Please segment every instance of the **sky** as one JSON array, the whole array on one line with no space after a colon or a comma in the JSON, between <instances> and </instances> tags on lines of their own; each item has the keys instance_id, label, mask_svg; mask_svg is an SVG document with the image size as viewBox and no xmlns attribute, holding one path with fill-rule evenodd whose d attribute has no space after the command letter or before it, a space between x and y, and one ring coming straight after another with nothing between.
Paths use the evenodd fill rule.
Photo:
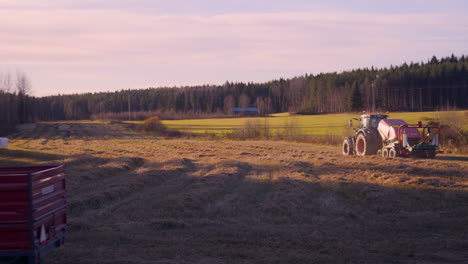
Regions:
<instances>
[{"instance_id":1,"label":"sky","mask_svg":"<svg viewBox=\"0 0 468 264\"><path fill-rule=\"evenodd\" d=\"M434 55L441 57L453 54L459 56L468 54L468 0L394 0L390 1L366 0L330 0L326 1L302 0L174 0L170 1L150 0L0 0L0 73L15 72L19 70L27 74L31 82L33 95L39 96L153 87L210 84L222 84L227 81L260 82L322 72L343 71L363 67L387 67L413 61L426 61Z\"/></svg>"}]
</instances>

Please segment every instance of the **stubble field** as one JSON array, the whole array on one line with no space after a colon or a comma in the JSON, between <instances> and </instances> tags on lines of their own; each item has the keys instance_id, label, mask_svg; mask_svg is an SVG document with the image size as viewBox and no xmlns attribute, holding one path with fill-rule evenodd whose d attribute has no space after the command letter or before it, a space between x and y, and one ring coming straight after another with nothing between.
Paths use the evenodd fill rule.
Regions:
<instances>
[{"instance_id":1,"label":"stubble field","mask_svg":"<svg viewBox=\"0 0 468 264\"><path fill-rule=\"evenodd\" d=\"M468 157L443 155L434 160L369 157L345 157L340 154L339 148L300 143L264 141L209 141L182 139L174 140L160 140L150 136L127 132L117 125L87 122L43 124L27 126L11 138L11 148L0 150L0 165L26 165L42 163L65 163L69 206L69 231L65 246L47 257L47 263L317 263L462 263L468 261Z\"/></svg>"}]
</instances>

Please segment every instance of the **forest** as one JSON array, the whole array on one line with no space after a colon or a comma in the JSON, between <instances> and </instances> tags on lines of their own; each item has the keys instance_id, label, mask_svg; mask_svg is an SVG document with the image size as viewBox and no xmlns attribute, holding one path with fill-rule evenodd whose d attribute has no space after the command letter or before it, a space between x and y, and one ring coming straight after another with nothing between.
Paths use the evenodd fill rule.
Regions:
<instances>
[{"instance_id":1,"label":"forest","mask_svg":"<svg viewBox=\"0 0 468 264\"><path fill-rule=\"evenodd\" d=\"M264 83L225 82L224 85L210 85L183 87L167 87L94 93L86 93L67 95L57 95L42 97L33 97L29 95L31 89L27 76L23 73L0 75L0 121L4 130L15 124L40 120L44 121L59 120L81 120L109 114L133 112L171 112L177 114L198 113L224 115L229 115L233 107L257 107L261 115L281 112L316 113L326 113L349 112L375 109L377 111L427 111L443 109L468 109L468 57L453 55L439 59L434 56L426 62L414 62L383 68L366 68L340 72L309 74L287 79L282 78ZM130 120L133 115L127 115Z\"/></svg>"}]
</instances>

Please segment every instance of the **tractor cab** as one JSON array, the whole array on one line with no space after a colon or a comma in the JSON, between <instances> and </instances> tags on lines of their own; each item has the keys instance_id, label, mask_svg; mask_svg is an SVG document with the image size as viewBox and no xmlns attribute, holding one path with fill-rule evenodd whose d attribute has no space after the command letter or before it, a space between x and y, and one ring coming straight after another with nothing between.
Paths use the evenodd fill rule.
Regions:
<instances>
[{"instance_id":1,"label":"tractor cab","mask_svg":"<svg viewBox=\"0 0 468 264\"><path fill-rule=\"evenodd\" d=\"M388 115L377 115L367 114L365 115L361 115L361 129L373 128L377 128L380 121L388 118Z\"/></svg>"},{"instance_id":2,"label":"tractor cab","mask_svg":"<svg viewBox=\"0 0 468 264\"><path fill-rule=\"evenodd\" d=\"M352 129L353 128L353 124L352 121L355 120L360 121L360 125L359 129L377 128L380 121L388 118L388 115L384 115L382 114L378 115L374 114L364 114L366 115L361 115L361 118L353 118L353 119L349 121L349 125ZM353 130L357 131L356 129Z\"/></svg>"}]
</instances>

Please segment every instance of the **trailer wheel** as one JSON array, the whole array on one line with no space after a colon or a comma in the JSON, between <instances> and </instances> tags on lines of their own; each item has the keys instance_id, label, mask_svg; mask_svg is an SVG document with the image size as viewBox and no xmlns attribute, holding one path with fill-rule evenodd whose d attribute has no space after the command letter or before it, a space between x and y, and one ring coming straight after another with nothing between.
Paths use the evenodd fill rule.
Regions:
<instances>
[{"instance_id":1,"label":"trailer wheel","mask_svg":"<svg viewBox=\"0 0 468 264\"><path fill-rule=\"evenodd\" d=\"M382 150L382 157L387 158L389 156L389 152L387 148L386 148Z\"/></svg>"},{"instance_id":2,"label":"trailer wheel","mask_svg":"<svg viewBox=\"0 0 468 264\"><path fill-rule=\"evenodd\" d=\"M382 149L378 149L376 155L378 156L382 156Z\"/></svg>"},{"instance_id":3,"label":"trailer wheel","mask_svg":"<svg viewBox=\"0 0 468 264\"><path fill-rule=\"evenodd\" d=\"M342 151L343 155L352 155L354 150L353 145L352 137L346 137L343 142L342 147Z\"/></svg>"},{"instance_id":4,"label":"trailer wheel","mask_svg":"<svg viewBox=\"0 0 468 264\"><path fill-rule=\"evenodd\" d=\"M388 157L391 158L395 158L397 155L397 153L395 149L393 148L391 148L388 152Z\"/></svg>"}]
</instances>

